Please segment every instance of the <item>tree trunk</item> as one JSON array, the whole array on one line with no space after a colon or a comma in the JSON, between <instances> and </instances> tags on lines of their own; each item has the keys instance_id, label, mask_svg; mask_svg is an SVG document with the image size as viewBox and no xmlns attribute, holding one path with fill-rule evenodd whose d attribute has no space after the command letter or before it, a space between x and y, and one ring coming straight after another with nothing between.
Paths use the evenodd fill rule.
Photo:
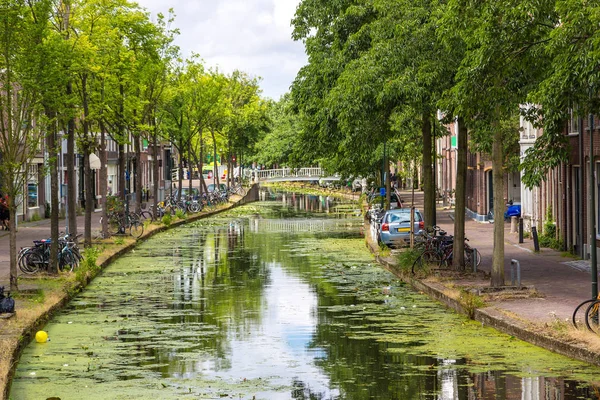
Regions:
<instances>
[{"instance_id":1,"label":"tree trunk","mask_svg":"<svg viewBox=\"0 0 600 400\"><path fill-rule=\"evenodd\" d=\"M84 166L85 188L85 206L84 229L84 243L85 247L90 247L92 243L91 226L92 216L94 209L93 187L94 183L94 178L90 163L91 146L88 142L85 147L84 152Z\"/></svg>"},{"instance_id":2,"label":"tree trunk","mask_svg":"<svg viewBox=\"0 0 600 400\"><path fill-rule=\"evenodd\" d=\"M158 134L156 131L155 117L154 119L154 115L151 120L151 123L154 129L152 130L153 134L153 208L152 206L153 219L157 219L158 190L158 186L160 181L159 178L160 173L158 159L159 152L158 143Z\"/></svg>"},{"instance_id":3,"label":"tree trunk","mask_svg":"<svg viewBox=\"0 0 600 400\"><path fill-rule=\"evenodd\" d=\"M453 248L453 269L460 270L464 269L464 252L465 230L466 194L467 157L467 147L468 143L467 138L468 132L463 118L458 117L457 148L457 165L456 180L455 203L454 237Z\"/></svg>"},{"instance_id":4,"label":"tree trunk","mask_svg":"<svg viewBox=\"0 0 600 400\"><path fill-rule=\"evenodd\" d=\"M16 208L13 202L14 201L12 197L9 197L8 202L9 212L10 216L9 227L9 248L10 270L10 286L11 292L18 292L18 276L17 261L16 238ZM14 188L9 188L9 193L15 193Z\"/></svg>"},{"instance_id":5,"label":"tree trunk","mask_svg":"<svg viewBox=\"0 0 600 400\"><path fill-rule=\"evenodd\" d=\"M385 198L386 208L389 209L390 208L391 196L391 189L390 170L390 166L387 158L387 154L385 150L384 151L384 170L385 182L384 182L386 193L386 200ZM386 146L388 145L384 145L384 150ZM398 207L400 207L400 204L398 204ZM398 201L400 200L399 198Z\"/></svg>"},{"instance_id":6,"label":"tree trunk","mask_svg":"<svg viewBox=\"0 0 600 400\"><path fill-rule=\"evenodd\" d=\"M206 186L203 175L203 163L204 149L202 137L202 132L200 132L200 150L199 159L195 160L199 170L200 177L200 181L199 190L200 196L202 199L202 193L207 192L206 187Z\"/></svg>"},{"instance_id":7,"label":"tree trunk","mask_svg":"<svg viewBox=\"0 0 600 400\"><path fill-rule=\"evenodd\" d=\"M108 184L107 163L106 136L104 122L100 122L100 131L101 129L100 143L99 156L101 163L99 182L100 187L99 188L101 198L102 210L102 237L106 239L109 235L108 232L107 209Z\"/></svg>"},{"instance_id":8,"label":"tree trunk","mask_svg":"<svg viewBox=\"0 0 600 400\"><path fill-rule=\"evenodd\" d=\"M51 208L50 215L50 230L51 244L49 264L48 268L50 273L58 273L58 247L59 225L59 190L58 167L58 157L59 151L57 143L56 120L55 122L56 113L49 108L45 108L45 113L48 120L46 142L46 146L48 153L48 170L50 177L50 184L49 203Z\"/></svg>"},{"instance_id":9,"label":"tree trunk","mask_svg":"<svg viewBox=\"0 0 600 400\"><path fill-rule=\"evenodd\" d=\"M134 141L135 161L134 165L135 171L135 185L134 190L136 194L135 210L138 214L141 210L142 196L142 174L141 149L141 138L139 135L135 135L133 141Z\"/></svg>"},{"instance_id":10,"label":"tree trunk","mask_svg":"<svg viewBox=\"0 0 600 400\"><path fill-rule=\"evenodd\" d=\"M432 195L434 190L433 183L432 154L432 143L431 120L430 115L426 114L423 114L422 119L423 154L423 179L422 177L424 196L424 212L425 226L431 227L434 220L435 208L435 202Z\"/></svg>"},{"instance_id":11,"label":"tree trunk","mask_svg":"<svg viewBox=\"0 0 600 400\"><path fill-rule=\"evenodd\" d=\"M125 201L126 189L126 175L125 177L126 169L126 163L125 148L124 144L120 143L118 145L118 166L119 164L118 173L118 187L119 185L118 191L119 197L123 203ZM122 131L119 132L122 133Z\"/></svg>"},{"instance_id":12,"label":"tree trunk","mask_svg":"<svg viewBox=\"0 0 600 400\"><path fill-rule=\"evenodd\" d=\"M218 176L217 157L217 153L216 138L215 133L216 132L212 131L211 132L213 143L213 185L215 185L215 190L217 189L219 182Z\"/></svg>"},{"instance_id":13,"label":"tree trunk","mask_svg":"<svg viewBox=\"0 0 600 400\"><path fill-rule=\"evenodd\" d=\"M94 208L93 189L94 184L92 171L90 167L90 155L93 150L93 140L90 136L89 115L89 106L87 88L87 75L83 74L81 81L81 89L83 100L83 107L84 117L82 122L83 132L84 173L85 203L84 232L84 245L87 247L91 246L91 221Z\"/></svg>"},{"instance_id":14,"label":"tree trunk","mask_svg":"<svg viewBox=\"0 0 600 400\"><path fill-rule=\"evenodd\" d=\"M504 217L503 213L504 197L503 160L504 160L503 149L503 135L497 121L494 128L492 151L492 163L494 214L494 236L493 259L491 275L491 286L495 287L504 286Z\"/></svg>"},{"instance_id":15,"label":"tree trunk","mask_svg":"<svg viewBox=\"0 0 600 400\"><path fill-rule=\"evenodd\" d=\"M178 192L177 199L175 200L179 201L181 198L182 187L183 171L183 159L181 153L179 155L179 161L178 166L179 170L178 179Z\"/></svg>"},{"instance_id":16,"label":"tree trunk","mask_svg":"<svg viewBox=\"0 0 600 400\"><path fill-rule=\"evenodd\" d=\"M75 166L76 157L75 150L75 120L70 118L67 124L67 155L66 159L67 163L67 201L68 223L69 233L77 234L77 188L77 184ZM71 96L72 88L70 82L67 88L67 94Z\"/></svg>"}]
</instances>

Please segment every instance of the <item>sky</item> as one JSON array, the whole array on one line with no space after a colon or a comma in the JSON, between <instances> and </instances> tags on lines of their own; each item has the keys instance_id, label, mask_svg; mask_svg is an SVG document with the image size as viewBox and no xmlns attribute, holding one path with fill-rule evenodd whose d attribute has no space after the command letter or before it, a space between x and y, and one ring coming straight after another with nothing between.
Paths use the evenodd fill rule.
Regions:
<instances>
[{"instance_id":1,"label":"sky","mask_svg":"<svg viewBox=\"0 0 600 400\"><path fill-rule=\"evenodd\" d=\"M307 61L303 44L291 39L291 20L300 1L301 0L138 0L138 4L148 10L153 18L159 12L167 14L169 8L173 8L176 16L175 21L171 27L180 29L180 34L174 43L179 46L184 57L190 56L193 52L198 53L205 62L207 67L218 67L223 73L229 73L236 69L261 78L262 95L277 100L287 92L298 71Z\"/></svg>"}]
</instances>

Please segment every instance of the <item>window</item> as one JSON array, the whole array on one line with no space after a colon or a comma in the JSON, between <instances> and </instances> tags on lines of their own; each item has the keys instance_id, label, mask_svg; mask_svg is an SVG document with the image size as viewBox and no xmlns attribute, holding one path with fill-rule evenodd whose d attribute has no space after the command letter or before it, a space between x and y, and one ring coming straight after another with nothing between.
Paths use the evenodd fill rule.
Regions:
<instances>
[{"instance_id":1,"label":"window","mask_svg":"<svg viewBox=\"0 0 600 400\"><path fill-rule=\"evenodd\" d=\"M28 166L28 171L27 194L27 205L29 208L38 207L38 164Z\"/></svg>"},{"instance_id":2,"label":"window","mask_svg":"<svg viewBox=\"0 0 600 400\"><path fill-rule=\"evenodd\" d=\"M575 113L573 108L570 108L569 111L568 130L568 134L578 134L579 132L579 118Z\"/></svg>"}]
</instances>

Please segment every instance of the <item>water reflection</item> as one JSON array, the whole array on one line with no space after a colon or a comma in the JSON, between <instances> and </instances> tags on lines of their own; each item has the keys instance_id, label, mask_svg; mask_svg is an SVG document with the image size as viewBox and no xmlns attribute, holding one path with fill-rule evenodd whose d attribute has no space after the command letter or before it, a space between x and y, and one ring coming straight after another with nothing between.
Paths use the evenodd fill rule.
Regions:
<instances>
[{"instance_id":1,"label":"water reflection","mask_svg":"<svg viewBox=\"0 0 600 400\"><path fill-rule=\"evenodd\" d=\"M598 398L592 384L599 370L536 349L450 313L437 304L403 286L391 274L374 265L360 237L361 218L355 216L355 205L324 197L265 192L261 195L269 200L157 236L113 264L47 326L52 342L28 346L18 367L11 394L12 399L59 397L63 399L154 398L361 399L555 399Z\"/></svg>"}]
</instances>

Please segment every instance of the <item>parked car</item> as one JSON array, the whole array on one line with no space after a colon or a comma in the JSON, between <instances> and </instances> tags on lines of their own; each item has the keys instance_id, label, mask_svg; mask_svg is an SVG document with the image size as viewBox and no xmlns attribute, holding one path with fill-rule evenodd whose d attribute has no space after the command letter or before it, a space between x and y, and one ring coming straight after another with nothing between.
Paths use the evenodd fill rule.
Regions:
<instances>
[{"instance_id":1,"label":"parked car","mask_svg":"<svg viewBox=\"0 0 600 400\"><path fill-rule=\"evenodd\" d=\"M187 197L190 194L189 187L182 187L182 194L181 198L183 199ZM197 199L199 196L199 189L197 188L192 188L192 192L193 199ZM173 190L173 198L177 199L178 197L178 188L177 188Z\"/></svg>"},{"instance_id":2,"label":"parked car","mask_svg":"<svg viewBox=\"0 0 600 400\"><path fill-rule=\"evenodd\" d=\"M222 183L220 184L219 185L219 191L223 192L228 190L226 184ZM213 192L215 189L216 185L214 184L210 184L207 186L208 192Z\"/></svg>"},{"instance_id":3,"label":"parked car","mask_svg":"<svg viewBox=\"0 0 600 400\"><path fill-rule=\"evenodd\" d=\"M403 206L403 200L398 197L397 193L393 191L390 195L390 209L402 208ZM381 202L381 198L379 195L376 196L371 199L370 204L380 204ZM384 201L385 203L385 198Z\"/></svg>"},{"instance_id":4,"label":"parked car","mask_svg":"<svg viewBox=\"0 0 600 400\"><path fill-rule=\"evenodd\" d=\"M400 208L386 211L382 218L381 224L379 228L379 238L381 242L390 247L399 247L409 241L411 228L410 221L410 216L411 212L410 208ZM414 234L420 234L424 229L424 220L422 215L419 210L415 209L413 230Z\"/></svg>"}]
</instances>

